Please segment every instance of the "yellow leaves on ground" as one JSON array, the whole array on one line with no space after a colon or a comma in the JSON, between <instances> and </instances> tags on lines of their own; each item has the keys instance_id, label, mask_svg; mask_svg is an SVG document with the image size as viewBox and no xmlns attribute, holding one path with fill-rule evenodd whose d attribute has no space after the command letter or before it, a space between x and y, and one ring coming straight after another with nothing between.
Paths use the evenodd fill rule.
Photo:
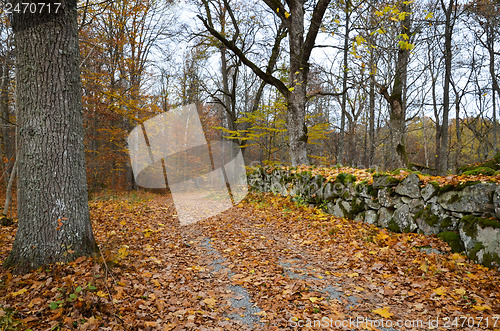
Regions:
<instances>
[{"instance_id":1,"label":"yellow leaves on ground","mask_svg":"<svg viewBox=\"0 0 500 331\"><path fill-rule=\"evenodd\" d=\"M118 254L115 259L117 261L119 261L128 256L129 254L128 250L129 246L128 245L124 245L118 250Z\"/></svg>"},{"instance_id":2,"label":"yellow leaves on ground","mask_svg":"<svg viewBox=\"0 0 500 331\"><path fill-rule=\"evenodd\" d=\"M106 297L107 296L106 293L105 293L102 291L98 291L96 294L97 296L102 297Z\"/></svg>"},{"instance_id":3,"label":"yellow leaves on ground","mask_svg":"<svg viewBox=\"0 0 500 331\"><path fill-rule=\"evenodd\" d=\"M323 298L321 297L309 297L309 300L313 303L323 300Z\"/></svg>"},{"instance_id":4,"label":"yellow leaves on ground","mask_svg":"<svg viewBox=\"0 0 500 331\"><path fill-rule=\"evenodd\" d=\"M389 307L383 307L385 308L381 308L373 310L372 311L372 312L377 314L384 318L391 318L394 314L389 312Z\"/></svg>"},{"instance_id":5,"label":"yellow leaves on ground","mask_svg":"<svg viewBox=\"0 0 500 331\"><path fill-rule=\"evenodd\" d=\"M487 305L474 305L473 308L478 311L491 310L491 307Z\"/></svg>"},{"instance_id":6,"label":"yellow leaves on ground","mask_svg":"<svg viewBox=\"0 0 500 331\"><path fill-rule=\"evenodd\" d=\"M23 294L27 292L27 288L24 288L20 290L11 294L11 296L15 297Z\"/></svg>"},{"instance_id":7,"label":"yellow leaves on ground","mask_svg":"<svg viewBox=\"0 0 500 331\"><path fill-rule=\"evenodd\" d=\"M216 305L217 301L215 298L206 298L208 299L204 299L203 302L209 306L212 307Z\"/></svg>"},{"instance_id":8,"label":"yellow leaves on ground","mask_svg":"<svg viewBox=\"0 0 500 331\"><path fill-rule=\"evenodd\" d=\"M441 287L435 289L432 291L438 295L442 296L445 295L446 291L446 288L445 288L441 286Z\"/></svg>"}]
</instances>

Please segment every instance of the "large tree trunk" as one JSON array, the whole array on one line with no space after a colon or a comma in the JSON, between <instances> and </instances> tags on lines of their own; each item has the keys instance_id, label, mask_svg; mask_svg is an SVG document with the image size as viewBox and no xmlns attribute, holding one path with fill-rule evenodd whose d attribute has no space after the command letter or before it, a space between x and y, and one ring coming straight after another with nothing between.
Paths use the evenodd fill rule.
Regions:
<instances>
[{"instance_id":1,"label":"large tree trunk","mask_svg":"<svg viewBox=\"0 0 500 331\"><path fill-rule=\"evenodd\" d=\"M410 53L410 49L400 47L398 51L393 87L390 96L386 88L382 88L380 92L388 102L390 107L389 112L390 140L391 144L390 157L392 167L407 167L408 163L408 159L406 151L405 136L406 126L405 128L406 112L406 107L403 96L406 85L408 64ZM401 23L401 33L410 36L411 19L408 13L405 18ZM410 13L410 5L404 4L401 11Z\"/></svg>"},{"instance_id":2,"label":"large tree trunk","mask_svg":"<svg viewBox=\"0 0 500 331\"><path fill-rule=\"evenodd\" d=\"M495 38L495 31L496 19L494 18L491 20L487 20L488 26L486 27L487 31L487 45L489 56L489 70L492 81L492 92L493 114L493 141L494 151L496 155L500 150L499 144L497 143L498 139L498 127L496 109L496 104L495 95L497 92L500 96L500 87L496 76L495 69L495 50L494 46Z\"/></svg>"},{"instance_id":3,"label":"large tree trunk","mask_svg":"<svg viewBox=\"0 0 500 331\"><path fill-rule=\"evenodd\" d=\"M307 154L307 128L305 122L305 114L307 83L309 68L308 58L304 59L302 54L304 45L304 7L301 1L290 1L291 21L289 29L290 72L290 83L291 85L290 92L287 98L287 126L289 137L289 142L292 165L309 164L309 160Z\"/></svg>"},{"instance_id":4,"label":"large tree trunk","mask_svg":"<svg viewBox=\"0 0 500 331\"><path fill-rule=\"evenodd\" d=\"M72 260L80 256L93 254L96 249L89 216L85 167L78 43L76 1L64 1L56 14L54 5L51 13L33 14L14 14L13 25L15 36L18 121L19 125L18 188L18 211L19 225L12 250L4 264L5 268L14 267L16 272L25 272L50 263Z\"/></svg>"}]
</instances>

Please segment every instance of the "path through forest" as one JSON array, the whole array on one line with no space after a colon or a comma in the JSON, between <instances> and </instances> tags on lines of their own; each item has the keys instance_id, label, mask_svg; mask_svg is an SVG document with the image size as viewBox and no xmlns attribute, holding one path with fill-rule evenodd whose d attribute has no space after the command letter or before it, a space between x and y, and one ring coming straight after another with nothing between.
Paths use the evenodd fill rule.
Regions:
<instances>
[{"instance_id":1,"label":"path through forest","mask_svg":"<svg viewBox=\"0 0 500 331\"><path fill-rule=\"evenodd\" d=\"M10 316L37 331L59 326L61 330L176 330L187 329L206 330L279 329L297 326L329 326L333 329L409 330L448 329L492 329L500 329L500 273L469 262L461 255L450 253L447 245L435 238L412 234L393 234L366 224L334 217L316 209L298 205L288 199L267 195L251 195L240 205L216 217L187 226L180 227L171 198L147 194L118 196L98 196L91 204L94 231L101 247L106 264L102 264L102 258L81 258L75 262L42 270L21 277L0 272L0 326L3 316ZM14 235L14 227L5 227L1 233L1 259L6 256Z\"/></svg>"}]
</instances>

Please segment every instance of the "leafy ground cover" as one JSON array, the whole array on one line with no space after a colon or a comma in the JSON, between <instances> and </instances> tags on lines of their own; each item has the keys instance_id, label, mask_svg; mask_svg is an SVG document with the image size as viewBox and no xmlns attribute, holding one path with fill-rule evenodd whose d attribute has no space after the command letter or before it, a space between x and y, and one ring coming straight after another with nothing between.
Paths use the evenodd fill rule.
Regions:
<instances>
[{"instance_id":1,"label":"leafy ground cover","mask_svg":"<svg viewBox=\"0 0 500 331\"><path fill-rule=\"evenodd\" d=\"M324 326L352 319L359 321L356 325L344 324L346 329L381 329L380 320L391 321L394 330L405 329L500 329L500 272L470 262L463 255L451 253L448 245L437 238L414 234L395 234L366 224L331 216L320 210L297 204L285 198L260 194L249 195L244 202L216 217L180 228L171 197L141 193L96 196L91 203L92 223L102 254L93 258L81 258L69 264L54 265L23 276L14 275L4 270L0 271L0 330L30 329L35 330L205 330L280 329L322 321ZM16 230L15 225L0 229L0 259L4 259L10 250ZM429 321L438 321L438 327L428 325ZM406 321L406 326L396 326L397 321Z\"/></svg>"},{"instance_id":2,"label":"leafy ground cover","mask_svg":"<svg viewBox=\"0 0 500 331\"><path fill-rule=\"evenodd\" d=\"M402 168L394 170L390 172L376 172L375 169L362 169L347 167L320 167L304 165L301 165L296 167L287 166L279 167L268 167L267 169L269 170L277 168L290 171L292 173L302 173L309 172L312 176L321 175L328 181L335 181L335 180L339 174L350 174L356 176L356 182L366 181L369 184L373 183L373 177L377 175L382 175L387 174L397 179L401 180L408 176L411 172L417 174L423 185L424 185L430 182L436 182L439 186L452 185L454 186L466 182L489 182L500 183L500 173L491 173L483 174L479 172L468 172L457 175L439 176L434 176L421 173L420 172ZM251 167L248 171L252 171Z\"/></svg>"}]
</instances>

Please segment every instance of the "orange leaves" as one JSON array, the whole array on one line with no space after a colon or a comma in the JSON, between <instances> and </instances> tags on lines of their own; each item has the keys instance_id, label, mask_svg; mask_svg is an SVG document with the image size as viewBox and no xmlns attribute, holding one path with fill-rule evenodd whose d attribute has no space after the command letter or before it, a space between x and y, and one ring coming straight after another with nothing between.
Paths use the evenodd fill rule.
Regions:
<instances>
[{"instance_id":1,"label":"orange leaves","mask_svg":"<svg viewBox=\"0 0 500 331\"><path fill-rule=\"evenodd\" d=\"M389 307L383 307L385 308L381 308L377 309L371 311L374 313L375 313L384 318L391 318L394 314L389 312Z\"/></svg>"},{"instance_id":2,"label":"orange leaves","mask_svg":"<svg viewBox=\"0 0 500 331\"><path fill-rule=\"evenodd\" d=\"M236 317L288 329L292 318L304 321L325 318L340 321L358 317L389 320L409 319L434 320L439 316L495 316L500 309L500 272L475 265L459 254L426 254L419 249L427 246L444 251L445 244L436 238L412 234L394 234L369 225L331 216L313 208L297 205L289 200L269 195L250 195L245 202L217 217L186 227L180 227L172 214L171 200L162 196L142 196L135 200L125 194L113 199L101 198L90 203L95 234L107 261L117 258L117 263L104 264L100 258L81 258L67 265L58 265L20 277L0 270L0 304L23 312L25 328L40 330L54 327L87 329L109 327L120 330L124 324L136 329L150 328L164 330L180 328L241 329L241 323ZM0 248L10 245L14 237L0 237ZM259 309L248 310L245 305Z\"/></svg>"}]
</instances>

